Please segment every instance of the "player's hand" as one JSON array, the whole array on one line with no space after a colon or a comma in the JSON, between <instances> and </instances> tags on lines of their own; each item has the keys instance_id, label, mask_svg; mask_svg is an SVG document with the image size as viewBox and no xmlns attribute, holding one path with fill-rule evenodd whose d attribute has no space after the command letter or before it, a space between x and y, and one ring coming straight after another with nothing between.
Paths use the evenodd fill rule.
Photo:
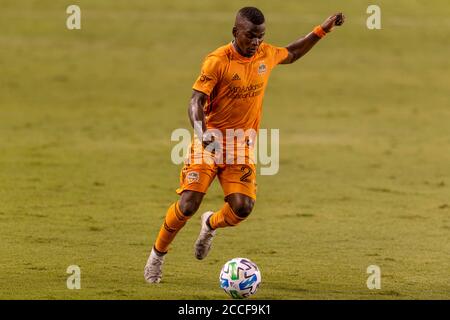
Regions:
<instances>
[{"instance_id":1,"label":"player's hand","mask_svg":"<svg viewBox=\"0 0 450 320\"><path fill-rule=\"evenodd\" d=\"M216 144L215 138L213 135L204 133L206 134L203 134L202 141L203 148L209 151L214 152L215 148L217 147Z\"/></svg>"},{"instance_id":2,"label":"player's hand","mask_svg":"<svg viewBox=\"0 0 450 320\"><path fill-rule=\"evenodd\" d=\"M323 22L321 26L324 31L327 32L327 33L332 31L335 26L340 26L344 23L345 19L345 17L342 12L338 13L337 13L329 17Z\"/></svg>"}]
</instances>

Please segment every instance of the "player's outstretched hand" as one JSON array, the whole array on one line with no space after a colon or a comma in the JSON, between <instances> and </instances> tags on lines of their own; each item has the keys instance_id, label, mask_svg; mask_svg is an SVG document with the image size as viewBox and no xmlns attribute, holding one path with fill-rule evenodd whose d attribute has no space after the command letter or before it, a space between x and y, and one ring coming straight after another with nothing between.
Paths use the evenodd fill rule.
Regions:
<instances>
[{"instance_id":1,"label":"player's outstretched hand","mask_svg":"<svg viewBox=\"0 0 450 320\"><path fill-rule=\"evenodd\" d=\"M327 18L321 25L323 30L328 33L329 32L331 32L335 26L340 26L344 23L345 19L345 18L344 14L340 12L341 13L337 13Z\"/></svg>"}]
</instances>

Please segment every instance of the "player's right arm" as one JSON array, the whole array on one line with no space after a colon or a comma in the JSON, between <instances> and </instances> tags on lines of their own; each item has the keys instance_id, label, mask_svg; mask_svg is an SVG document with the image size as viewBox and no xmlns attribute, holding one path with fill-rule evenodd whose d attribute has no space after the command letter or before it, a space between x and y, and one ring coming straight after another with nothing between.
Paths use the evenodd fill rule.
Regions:
<instances>
[{"instance_id":1,"label":"player's right arm","mask_svg":"<svg viewBox=\"0 0 450 320\"><path fill-rule=\"evenodd\" d=\"M207 129L205 119L204 110L204 106L207 101L208 97L205 93L195 90L193 90L188 109L188 114L190 121L195 133L200 140L203 140L203 134Z\"/></svg>"},{"instance_id":2,"label":"player's right arm","mask_svg":"<svg viewBox=\"0 0 450 320\"><path fill-rule=\"evenodd\" d=\"M193 92L188 109L189 117L195 133L205 148L213 141L213 137L210 135L205 140L205 133L207 129L204 112L204 107L213 90L221 78L222 70L222 66L220 58L210 53L204 60L202 66L201 73L198 77L193 86Z\"/></svg>"}]
</instances>

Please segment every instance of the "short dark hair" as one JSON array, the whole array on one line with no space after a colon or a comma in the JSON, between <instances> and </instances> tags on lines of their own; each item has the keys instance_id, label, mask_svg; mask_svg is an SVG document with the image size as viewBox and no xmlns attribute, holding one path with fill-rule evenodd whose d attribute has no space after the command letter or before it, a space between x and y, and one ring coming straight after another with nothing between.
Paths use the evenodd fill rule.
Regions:
<instances>
[{"instance_id":1,"label":"short dark hair","mask_svg":"<svg viewBox=\"0 0 450 320\"><path fill-rule=\"evenodd\" d=\"M249 21L256 25L259 25L265 22L265 18L263 14L258 8L254 7L243 7L238 11L238 15L240 15L245 18Z\"/></svg>"}]
</instances>

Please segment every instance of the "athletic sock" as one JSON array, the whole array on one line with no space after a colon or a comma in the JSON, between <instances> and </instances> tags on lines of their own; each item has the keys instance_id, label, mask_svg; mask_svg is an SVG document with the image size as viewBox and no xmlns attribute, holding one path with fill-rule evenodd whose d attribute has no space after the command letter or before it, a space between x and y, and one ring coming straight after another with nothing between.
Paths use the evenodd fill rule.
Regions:
<instances>
[{"instance_id":1,"label":"athletic sock","mask_svg":"<svg viewBox=\"0 0 450 320\"><path fill-rule=\"evenodd\" d=\"M178 232L186 223L190 216L185 216L179 208L178 201L171 205L168 210L166 214L165 220L160 229L159 233L155 242L154 247L158 252L163 254L167 252L170 244L173 240Z\"/></svg>"},{"instance_id":2,"label":"athletic sock","mask_svg":"<svg viewBox=\"0 0 450 320\"><path fill-rule=\"evenodd\" d=\"M235 214L229 204L226 202L223 207L212 215L211 216L209 220L210 227L213 229L221 228L225 227L234 226L238 224L245 219L240 217Z\"/></svg>"}]
</instances>

